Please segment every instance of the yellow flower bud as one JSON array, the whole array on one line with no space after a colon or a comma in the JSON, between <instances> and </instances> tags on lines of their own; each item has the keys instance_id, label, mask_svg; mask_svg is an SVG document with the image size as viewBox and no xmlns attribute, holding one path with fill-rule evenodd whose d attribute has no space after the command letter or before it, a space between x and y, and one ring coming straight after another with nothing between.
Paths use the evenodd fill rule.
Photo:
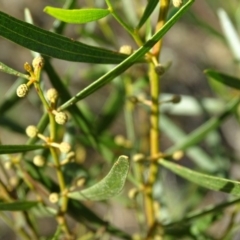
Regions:
<instances>
[{"instance_id":1,"label":"yellow flower bud","mask_svg":"<svg viewBox=\"0 0 240 240\"><path fill-rule=\"evenodd\" d=\"M36 126L32 125L28 126L26 129L26 133L28 137L33 138L37 136L38 132L38 130Z\"/></svg>"},{"instance_id":2,"label":"yellow flower bud","mask_svg":"<svg viewBox=\"0 0 240 240\"><path fill-rule=\"evenodd\" d=\"M40 56L36 57L35 57L32 62L32 65L35 71L37 69L42 69L44 65L44 58L43 58Z\"/></svg>"},{"instance_id":3,"label":"yellow flower bud","mask_svg":"<svg viewBox=\"0 0 240 240\"><path fill-rule=\"evenodd\" d=\"M59 148L62 153L68 153L71 149L71 145L70 144L66 142L63 142L59 144Z\"/></svg>"},{"instance_id":4,"label":"yellow flower bud","mask_svg":"<svg viewBox=\"0 0 240 240\"><path fill-rule=\"evenodd\" d=\"M125 54L129 55L133 53L133 48L131 46L127 45L123 45L122 47L121 45L119 52Z\"/></svg>"},{"instance_id":5,"label":"yellow flower bud","mask_svg":"<svg viewBox=\"0 0 240 240\"><path fill-rule=\"evenodd\" d=\"M182 0L172 0L173 6L179 8L177 7L181 7L183 2Z\"/></svg>"},{"instance_id":6,"label":"yellow flower bud","mask_svg":"<svg viewBox=\"0 0 240 240\"><path fill-rule=\"evenodd\" d=\"M40 167L44 166L45 162L45 158L44 157L40 155L36 155L33 159L33 163L37 166Z\"/></svg>"},{"instance_id":7,"label":"yellow flower bud","mask_svg":"<svg viewBox=\"0 0 240 240\"><path fill-rule=\"evenodd\" d=\"M27 85L28 84L22 84L17 88L16 92L18 97L23 97L27 95L25 94L27 94L29 89Z\"/></svg>"},{"instance_id":8,"label":"yellow flower bud","mask_svg":"<svg viewBox=\"0 0 240 240\"><path fill-rule=\"evenodd\" d=\"M47 92L47 98L50 103L56 103L56 102L58 98L58 93L56 89L54 88L50 88Z\"/></svg>"},{"instance_id":9,"label":"yellow flower bud","mask_svg":"<svg viewBox=\"0 0 240 240\"><path fill-rule=\"evenodd\" d=\"M24 65L24 68L27 72L32 73L32 67L27 61Z\"/></svg>"},{"instance_id":10,"label":"yellow flower bud","mask_svg":"<svg viewBox=\"0 0 240 240\"><path fill-rule=\"evenodd\" d=\"M55 120L58 124L62 125L66 123L68 119L68 117L66 113L62 112L57 112L55 115Z\"/></svg>"},{"instance_id":11,"label":"yellow flower bud","mask_svg":"<svg viewBox=\"0 0 240 240\"><path fill-rule=\"evenodd\" d=\"M52 203L57 203L59 201L59 197L58 193L51 193L49 196L49 201Z\"/></svg>"}]
</instances>

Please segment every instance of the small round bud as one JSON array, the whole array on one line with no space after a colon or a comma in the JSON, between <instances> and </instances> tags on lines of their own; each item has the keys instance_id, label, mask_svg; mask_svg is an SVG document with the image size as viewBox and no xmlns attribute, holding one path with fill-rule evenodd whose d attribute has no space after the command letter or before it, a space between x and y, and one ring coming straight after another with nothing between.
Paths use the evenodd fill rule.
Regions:
<instances>
[{"instance_id":1,"label":"small round bud","mask_svg":"<svg viewBox=\"0 0 240 240\"><path fill-rule=\"evenodd\" d=\"M45 162L45 158L44 157L40 155L36 155L33 159L33 163L37 166L40 167L44 166Z\"/></svg>"},{"instance_id":2,"label":"small round bud","mask_svg":"<svg viewBox=\"0 0 240 240\"><path fill-rule=\"evenodd\" d=\"M59 201L59 197L58 193L51 193L49 196L49 201L52 203L57 203Z\"/></svg>"},{"instance_id":3,"label":"small round bud","mask_svg":"<svg viewBox=\"0 0 240 240\"><path fill-rule=\"evenodd\" d=\"M129 55L133 53L133 48L131 46L127 45L123 45L122 47L121 45L119 52L125 54Z\"/></svg>"},{"instance_id":4,"label":"small round bud","mask_svg":"<svg viewBox=\"0 0 240 240\"><path fill-rule=\"evenodd\" d=\"M177 7L181 7L183 3L183 1L181 0L172 0L173 6L179 8Z\"/></svg>"},{"instance_id":5,"label":"small round bud","mask_svg":"<svg viewBox=\"0 0 240 240\"><path fill-rule=\"evenodd\" d=\"M62 112L57 112L55 115L55 120L58 124L62 125L66 123L68 119L68 117L66 113Z\"/></svg>"},{"instance_id":6,"label":"small round bud","mask_svg":"<svg viewBox=\"0 0 240 240\"><path fill-rule=\"evenodd\" d=\"M15 176L12 176L11 178L10 176L9 183L12 187L18 186L17 185L19 182L19 178Z\"/></svg>"},{"instance_id":7,"label":"small round bud","mask_svg":"<svg viewBox=\"0 0 240 240\"><path fill-rule=\"evenodd\" d=\"M156 66L155 67L155 72L160 76L162 76L165 72L165 67L163 65L159 64Z\"/></svg>"},{"instance_id":8,"label":"small round bud","mask_svg":"<svg viewBox=\"0 0 240 240\"><path fill-rule=\"evenodd\" d=\"M172 156L173 159L177 161L181 159L184 155L184 152L182 151L176 151Z\"/></svg>"},{"instance_id":9,"label":"small round bud","mask_svg":"<svg viewBox=\"0 0 240 240\"><path fill-rule=\"evenodd\" d=\"M115 136L114 140L115 144L119 145L120 146L124 146L125 142L125 140L124 136L120 135L116 135L118 136Z\"/></svg>"},{"instance_id":10,"label":"small round bud","mask_svg":"<svg viewBox=\"0 0 240 240\"><path fill-rule=\"evenodd\" d=\"M33 138L37 136L38 132L38 130L36 126L32 125L28 126L26 129L26 133L28 137Z\"/></svg>"},{"instance_id":11,"label":"small round bud","mask_svg":"<svg viewBox=\"0 0 240 240\"><path fill-rule=\"evenodd\" d=\"M42 69L44 65L44 58L43 58L40 56L36 57L35 57L32 62L32 65L34 69Z\"/></svg>"},{"instance_id":12,"label":"small round bud","mask_svg":"<svg viewBox=\"0 0 240 240\"><path fill-rule=\"evenodd\" d=\"M27 95L25 94L27 94L29 89L27 85L28 84L22 84L17 88L16 93L18 97L23 97Z\"/></svg>"},{"instance_id":13,"label":"small round bud","mask_svg":"<svg viewBox=\"0 0 240 240\"><path fill-rule=\"evenodd\" d=\"M62 153L68 153L71 149L71 145L70 144L66 142L63 142L59 144L59 148Z\"/></svg>"},{"instance_id":14,"label":"small round bud","mask_svg":"<svg viewBox=\"0 0 240 240\"><path fill-rule=\"evenodd\" d=\"M139 193L139 189L135 188L131 188L133 189L130 189L128 193L128 197L131 199L135 199L138 193Z\"/></svg>"},{"instance_id":15,"label":"small round bud","mask_svg":"<svg viewBox=\"0 0 240 240\"><path fill-rule=\"evenodd\" d=\"M181 100L181 96L179 95L174 95L172 98L172 103L176 104L180 102Z\"/></svg>"},{"instance_id":16,"label":"small round bud","mask_svg":"<svg viewBox=\"0 0 240 240\"><path fill-rule=\"evenodd\" d=\"M56 89L54 88L50 88L47 92L47 98L50 103L56 103L56 102L58 98L58 93Z\"/></svg>"},{"instance_id":17,"label":"small round bud","mask_svg":"<svg viewBox=\"0 0 240 240\"><path fill-rule=\"evenodd\" d=\"M11 161L6 161L4 164L4 168L8 170L12 168L12 164L13 165Z\"/></svg>"},{"instance_id":18,"label":"small round bud","mask_svg":"<svg viewBox=\"0 0 240 240\"><path fill-rule=\"evenodd\" d=\"M136 162L142 161L146 158L144 154L140 153L136 154L133 156L133 161Z\"/></svg>"},{"instance_id":19,"label":"small round bud","mask_svg":"<svg viewBox=\"0 0 240 240\"><path fill-rule=\"evenodd\" d=\"M80 177L80 178L76 180L76 186L78 187L80 187L84 186L84 185L86 181L86 179L84 177Z\"/></svg>"},{"instance_id":20,"label":"small round bud","mask_svg":"<svg viewBox=\"0 0 240 240\"><path fill-rule=\"evenodd\" d=\"M27 61L24 65L24 69L28 72L31 73L32 71L32 67Z\"/></svg>"}]
</instances>

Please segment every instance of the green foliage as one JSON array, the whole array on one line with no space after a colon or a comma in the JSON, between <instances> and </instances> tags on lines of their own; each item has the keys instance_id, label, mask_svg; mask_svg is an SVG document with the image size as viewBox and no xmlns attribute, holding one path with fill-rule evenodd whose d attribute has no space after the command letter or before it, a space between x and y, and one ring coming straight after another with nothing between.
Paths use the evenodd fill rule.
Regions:
<instances>
[{"instance_id":1,"label":"green foliage","mask_svg":"<svg viewBox=\"0 0 240 240\"><path fill-rule=\"evenodd\" d=\"M0 127L6 131L1 139L0 152L0 217L13 231L19 239L27 240L50 239L110 239L114 238L131 240L156 239L233 239L238 225L236 218L239 200L231 196L240 196L239 177L229 170L239 167L238 141L231 136L239 131L239 98L240 82L238 77L240 44L237 30L240 26L234 3L227 4L223 1L209 1L203 6L199 3L202 12L212 11L223 30L216 30L212 22L193 8L194 0L182 1L158 0L141 2L137 1L87 1L78 3L74 0L66 0L63 7L46 6L43 11L55 19L50 31L35 25L30 10L26 10L24 21L0 11L0 36L33 55L33 64L21 62L18 52L14 53L14 59L10 57L7 64L0 62L0 71L12 75L15 81L6 93L2 92L0 104ZM170 35L168 48L173 52L181 49L181 54L192 52L198 44L191 37L191 28L196 36L200 33L229 50L232 59L227 62L222 56L220 64L211 47L206 49L204 40L201 47L216 61L215 70L201 59L193 59L192 70L180 72L185 63L178 54L169 54L172 58L166 64L161 49L165 47L165 35ZM45 217L57 222L57 227L53 223L50 235L44 234L37 222ZM206 86L197 97L192 91L196 75ZM14 69L16 61L22 65L25 72ZM173 82L173 78L186 79L189 83ZM230 219L229 224L223 228L220 220ZM125 211L136 215L134 222ZM221 232L211 231L216 223ZM170 34L177 31L177 41ZM182 66L174 69L174 64L181 62ZM230 118L234 127L224 122ZM201 73L195 69L209 67ZM72 29L75 39L68 37ZM223 211L231 206L231 211ZM224 9L217 10L221 4ZM46 76L50 82L45 83ZM128 44L120 47L120 43ZM214 201L220 197L222 201ZM127 11L134 15L128 16ZM211 92L208 84L212 86Z\"/></svg>"},{"instance_id":2,"label":"green foliage","mask_svg":"<svg viewBox=\"0 0 240 240\"><path fill-rule=\"evenodd\" d=\"M121 191L122 190L128 173L129 167L129 162L127 157L125 156L120 156L118 160L115 163L111 170L106 177L96 184L90 187L79 192L72 192L68 194L68 197L79 200L91 200L95 201L106 200L118 195Z\"/></svg>"},{"instance_id":3,"label":"green foliage","mask_svg":"<svg viewBox=\"0 0 240 240\"><path fill-rule=\"evenodd\" d=\"M44 9L44 12L64 22L71 23L81 24L89 22L98 20L110 14L110 11L107 9L78 9L71 10L58 8L54 8L49 6Z\"/></svg>"}]
</instances>

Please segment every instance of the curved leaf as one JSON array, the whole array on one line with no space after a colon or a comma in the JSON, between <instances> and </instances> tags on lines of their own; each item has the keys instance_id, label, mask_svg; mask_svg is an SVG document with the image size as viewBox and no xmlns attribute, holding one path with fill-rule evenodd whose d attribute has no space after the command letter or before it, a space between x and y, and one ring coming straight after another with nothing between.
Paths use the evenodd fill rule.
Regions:
<instances>
[{"instance_id":1,"label":"curved leaf","mask_svg":"<svg viewBox=\"0 0 240 240\"><path fill-rule=\"evenodd\" d=\"M148 1L148 3L140 20L138 24L137 29L140 29L142 26L147 20L154 10L157 5L159 1L160 0L150 0L152 1Z\"/></svg>"},{"instance_id":2,"label":"curved leaf","mask_svg":"<svg viewBox=\"0 0 240 240\"><path fill-rule=\"evenodd\" d=\"M240 79L232 76L212 70L208 69L209 70L205 70L204 72L207 76L208 77L213 79L229 87L231 87L240 90Z\"/></svg>"},{"instance_id":3,"label":"curved leaf","mask_svg":"<svg viewBox=\"0 0 240 240\"><path fill-rule=\"evenodd\" d=\"M213 176L204 174L194 171L190 169L174 163L161 159L158 162L166 168L180 176L190 181L208 189L210 189L216 191L220 191L228 193L236 196L240 196L240 182L230 180Z\"/></svg>"},{"instance_id":4,"label":"curved leaf","mask_svg":"<svg viewBox=\"0 0 240 240\"><path fill-rule=\"evenodd\" d=\"M79 200L91 200L96 201L105 200L115 196L119 194L121 191L125 183L129 168L129 164L128 157L126 156L120 156L118 160L115 163L110 171L106 177L96 184L88 188L78 192L72 192L68 194L68 197L71 198Z\"/></svg>"},{"instance_id":5,"label":"curved leaf","mask_svg":"<svg viewBox=\"0 0 240 240\"><path fill-rule=\"evenodd\" d=\"M98 8L90 9L74 9L70 10L68 9L56 8L48 6L44 8L44 12L54 17L59 20L63 21L63 22L79 24L95 21L104 17L110 14L110 11L107 9L96 9Z\"/></svg>"},{"instance_id":6,"label":"curved leaf","mask_svg":"<svg viewBox=\"0 0 240 240\"><path fill-rule=\"evenodd\" d=\"M120 62L125 59L127 55L122 54L108 50L103 49L96 47L87 45L60 35L40 28L28 23L19 20L4 13L0 11L0 35L5 38L18 44L22 46L44 55L65 60L78 62L97 63L104 63L115 64Z\"/></svg>"},{"instance_id":7,"label":"curved leaf","mask_svg":"<svg viewBox=\"0 0 240 240\"><path fill-rule=\"evenodd\" d=\"M44 146L42 145L0 145L0 154L6 154L17 153L30 151L44 148Z\"/></svg>"},{"instance_id":8,"label":"curved leaf","mask_svg":"<svg viewBox=\"0 0 240 240\"><path fill-rule=\"evenodd\" d=\"M15 201L17 202L5 203L0 203L0 211L22 211L27 210L37 205L40 202L34 201Z\"/></svg>"}]
</instances>

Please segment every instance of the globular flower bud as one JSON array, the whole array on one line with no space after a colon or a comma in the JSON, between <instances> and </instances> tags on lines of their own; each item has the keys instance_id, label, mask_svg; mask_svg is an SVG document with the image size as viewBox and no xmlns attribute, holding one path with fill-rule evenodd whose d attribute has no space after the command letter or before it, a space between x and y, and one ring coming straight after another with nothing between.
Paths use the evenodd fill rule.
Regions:
<instances>
[{"instance_id":1,"label":"globular flower bud","mask_svg":"<svg viewBox=\"0 0 240 240\"><path fill-rule=\"evenodd\" d=\"M24 65L24 69L28 72L31 73L32 71L32 67L27 61Z\"/></svg>"},{"instance_id":2,"label":"globular flower bud","mask_svg":"<svg viewBox=\"0 0 240 240\"><path fill-rule=\"evenodd\" d=\"M127 45L123 45L122 47L121 45L119 52L125 54L129 55L133 53L133 48L131 46Z\"/></svg>"},{"instance_id":3,"label":"globular flower bud","mask_svg":"<svg viewBox=\"0 0 240 240\"><path fill-rule=\"evenodd\" d=\"M49 201L52 203L57 203L59 201L59 197L58 193L51 193L49 196Z\"/></svg>"},{"instance_id":4,"label":"globular flower bud","mask_svg":"<svg viewBox=\"0 0 240 240\"><path fill-rule=\"evenodd\" d=\"M29 89L27 85L28 84L22 84L17 88L16 92L18 97L23 97L27 95L25 94L27 94Z\"/></svg>"},{"instance_id":5,"label":"globular flower bud","mask_svg":"<svg viewBox=\"0 0 240 240\"><path fill-rule=\"evenodd\" d=\"M133 156L133 161L135 162L139 162L144 160L145 158L146 160L146 156L145 155L141 153L138 153Z\"/></svg>"},{"instance_id":6,"label":"globular flower bud","mask_svg":"<svg viewBox=\"0 0 240 240\"><path fill-rule=\"evenodd\" d=\"M40 167L44 166L45 162L45 158L44 157L40 155L36 155L33 159L33 163L37 166Z\"/></svg>"},{"instance_id":7,"label":"globular flower bud","mask_svg":"<svg viewBox=\"0 0 240 240\"><path fill-rule=\"evenodd\" d=\"M59 150L63 153L68 153L71 149L71 145L70 144L66 142L63 142L59 144Z\"/></svg>"},{"instance_id":8,"label":"globular flower bud","mask_svg":"<svg viewBox=\"0 0 240 240\"><path fill-rule=\"evenodd\" d=\"M38 132L38 130L36 126L32 125L28 126L26 129L26 133L28 137L33 138L37 136Z\"/></svg>"},{"instance_id":9,"label":"globular flower bud","mask_svg":"<svg viewBox=\"0 0 240 240\"><path fill-rule=\"evenodd\" d=\"M76 180L76 186L78 187L80 187L84 186L84 185L86 181L86 179L84 177L80 177L80 178Z\"/></svg>"},{"instance_id":10,"label":"globular flower bud","mask_svg":"<svg viewBox=\"0 0 240 240\"><path fill-rule=\"evenodd\" d=\"M181 7L183 2L182 0L172 0L173 6L179 8L177 7Z\"/></svg>"},{"instance_id":11,"label":"globular flower bud","mask_svg":"<svg viewBox=\"0 0 240 240\"><path fill-rule=\"evenodd\" d=\"M13 165L11 161L6 161L4 164L4 168L8 170L12 168Z\"/></svg>"},{"instance_id":12,"label":"globular flower bud","mask_svg":"<svg viewBox=\"0 0 240 240\"><path fill-rule=\"evenodd\" d=\"M43 58L40 56L36 57L35 57L32 62L32 67L33 65L34 70L37 69L42 69L44 65L44 58Z\"/></svg>"},{"instance_id":13,"label":"globular flower bud","mask_svg":"<svg viewBox=\"0 0 240 240\"><path fill-rule=\"evenodd\" d=\"M55 115L55 120L58 124L62 125L66 123L68 119L68 117L66 113L62 112L57 112Z\"/></svg>"},{"instance_id":14,"label":"globular flower bud","mask_svg":"<svg viewBox=\"0 0 240 240\"><path fill-rule=\"evenodd\" d=\"M50 103L56 103L58 97L58 93L56 89L54 88L50 88L47 92L47 98Z\"/></svg>"},{"instance_id":15,"label":"globular flower bud","mask_svg":"<svg viewBox=\"0 0 240 240\"><path fill-rule=\"evenodd\" d=\"M128 197L131 199L135 199L138 193L139 193L139 189L135 188L131 188L133 189L130 189L128 193Z\"/></svg>"}]
</instances>

